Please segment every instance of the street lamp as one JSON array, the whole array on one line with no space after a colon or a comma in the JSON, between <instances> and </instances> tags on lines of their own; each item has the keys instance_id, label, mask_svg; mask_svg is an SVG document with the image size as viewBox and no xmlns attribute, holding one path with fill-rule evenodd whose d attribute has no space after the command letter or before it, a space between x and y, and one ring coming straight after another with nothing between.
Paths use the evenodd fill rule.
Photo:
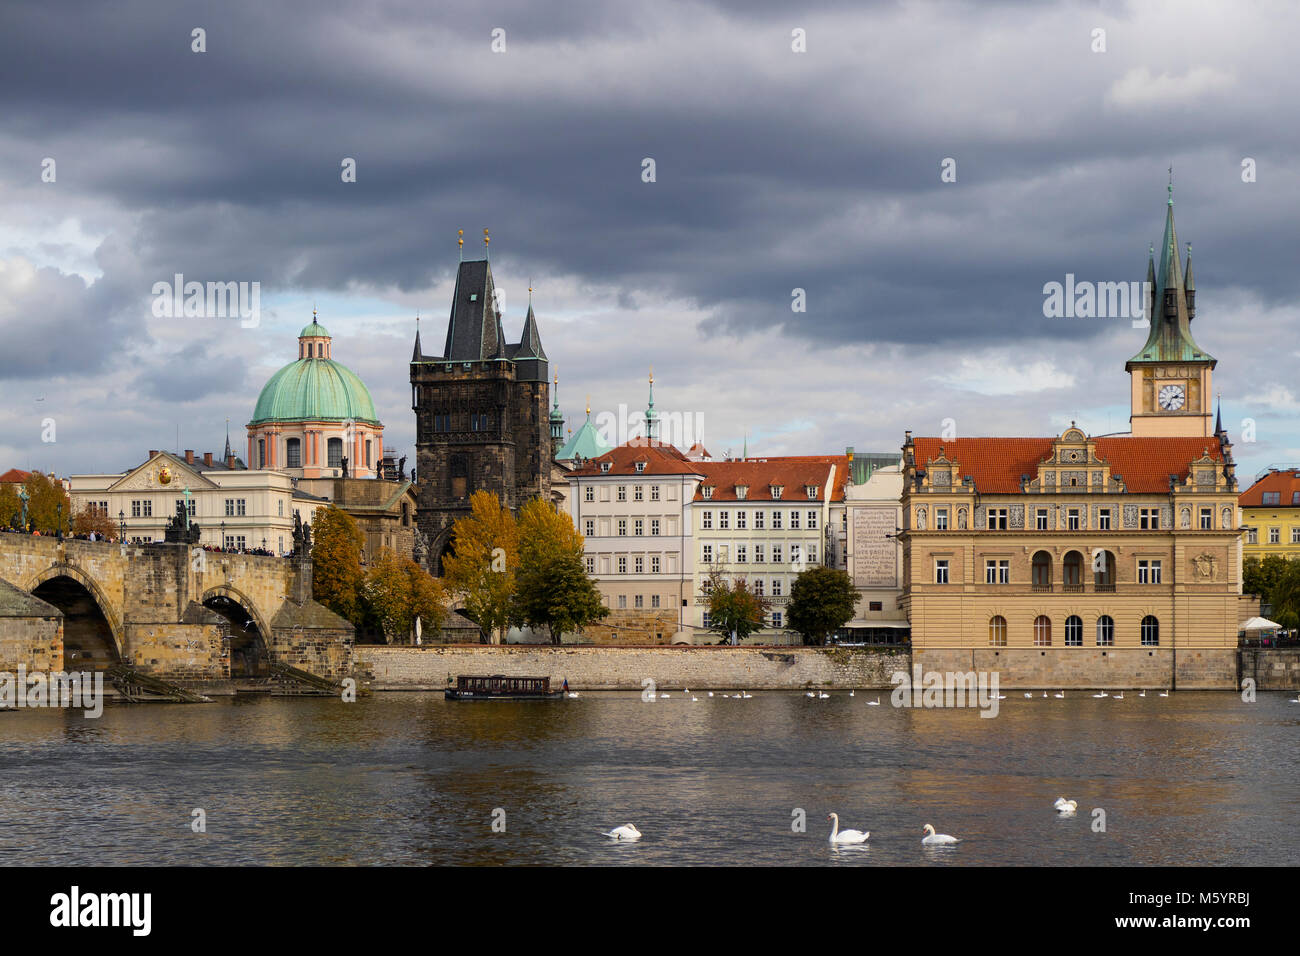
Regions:
<instances>
[{"instance_id":1,"label":"street lamp","mask_svg":"<svg viewBox=\"0 0 1300 956\"><path fill-rule=\"evenodd\" d=\"M262 551L266 552L267 545L267 541L265 537L263 537L262 540Z\"/></svg>"},{"instance_id":2,"label":"street lamp","mask_svg":"<svg viewBox=\"0 0 1300 956\"><path fill-rule=\"evenodd\" d=\"M123 510L119 510L120 542L125 542L126 532L125 519L125 515Z\"/></svg>"},{"instance_id":3,"label":"street lamp","mask_svg":"<svg viewBox=\"0 0 1300 956\"><path fill-rule=\"evenodd\" d=\"M61 541L63 537L62 520L62 503L60 502L56 504L57 523L56 526L56 538Z\"/></svg>"},{"instance_id":4,"label":"street lamp","mask_svg":"<svg viewBox=\"0 0 1300 956\"><path fill-rule=\"evenodd\" d=\"M221 537L220 548L224 553L226 546L226 536L225 532L226 524L223 520L220 525Z\"/></svg>"}]
</instances>

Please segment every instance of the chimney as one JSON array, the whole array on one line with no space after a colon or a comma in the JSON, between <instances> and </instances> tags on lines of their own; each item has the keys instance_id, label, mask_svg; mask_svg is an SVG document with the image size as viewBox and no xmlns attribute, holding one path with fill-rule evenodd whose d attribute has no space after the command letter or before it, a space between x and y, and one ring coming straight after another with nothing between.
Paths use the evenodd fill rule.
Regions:
<instances>
[{"instance_id":1,"label":"chimney","mask_svg":"<svg viewBox=\"0 0 1300 956\"><path fill-rule=\"evenodd\" d=\"M231 470L234 470L236 457L233 452L227 456L225 463L226 467Z\"/></svg>"},{"instance_id":2,"label":"chimney","mask_svg":"<svg viewBox=\"0 0 1300 956\"><path fill-rule=\"evenodd\" d=\"M203 462L205 466L211 467L213 464L213 453L209 452L205 452L203 455Z\"/></svg>"},{"instance_id":3,"label":"chimney","mask_svg":"<svg viewBox=\"0 0 1300 956\"><path fill-rule=\"evenodd\" d=\"M158 450L153 449L149 451L148 456L151 459L158 454Z\"/></svg>"},{"instance_id":4,"label":"chimney","mask_svg":"<svg viewBox=\"0 0 1300 956\"><path fill-rule=\"evenodd\" d=\"M186 449L184 455L185 453L185 459L187 464L194 465L194 450L190 449Z\"/></svg>"}]
</instances>

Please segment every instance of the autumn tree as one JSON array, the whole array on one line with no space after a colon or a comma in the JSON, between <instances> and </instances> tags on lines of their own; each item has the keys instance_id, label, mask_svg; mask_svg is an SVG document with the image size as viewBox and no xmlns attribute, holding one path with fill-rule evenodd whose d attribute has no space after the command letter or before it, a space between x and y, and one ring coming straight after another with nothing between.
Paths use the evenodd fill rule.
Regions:
<instances>
[{"instance_id":1,"label":"autumn tree","mask_svg":"<svg viewBox=\"0 0 1300 956\"><path fill-rule=\"evenodd\" d=\"M61 485L38 471L33 471L25 481L24 486L30 497L27 504L29 525L32 531L39 531L43 534L52 534L59 530L67 532L72 519L72 511L71 500Z\"/></svg>"},{"instance_id":2,"label":"autumn tree","mask_svg":"<svg viewBox=\"0 0 1300 956\"><path fill-rule=\"evenodd\" d=\"M452 552L443 556L444 582L449 589L461 595L464 603L464 613L478 624L494 643L501 643L507 628L518 619L514 601L516 576L519 566L519 535L517 523L508 509L502 506L496 494L479 490L471 495L471 515L455 521L451 543Z\"/></svg>"},{"instance_id":3,"label":"autumn tree","mask_svg":"<svg viewBox=\"0 0 1300 956\"><path fill-rule=\"evenodd\" d=\"M362 622L364 609L361 599L361 589L365 577L360 560L365 537L353 518L342 510L331 505L317 510L312 528L313 598L355 625Z\"/></svg>"},{"instance_id":4,"label":"autumn tree","mask_svg":"<svg viewBox=\"0 0 1300 956\"><path fill-rule=\"evenodd\" d=\"M106 512L102 512L96 507L88 505L74 515L72 523L72 530L74 534L88 534L93 532L105 538L115 538L121 533L118 525Z\"/></svg>"},{"instance_id":5,"label":"autumn tree","mask_svg":"<svg viewBox=\"0 0 1300 956\"><path fill-rule=\"evenodd\" d=\"M387 548L381 550L366 572L363 591L368 613L382 631L387 643L408 643L416 618L420 618L422 625L436 630L440 628L445 614L445 599L441 583L422 569L412 559L399 556Z\"/></svg>"},{"instance_id":6,"label":"autumn tree","mask_svg":"<svg viewBox=\"0 0 1300 956\"><path fill-rule=\"evenodd\" d=\"M828 636L852 619L859 596L848 574L842 570L819 565L807 569L798 574L792 586L787 611L789 626L802 635L805 644L822 645Z\"/></svg>"},{"instance_id":7,"label":"autumn tree","mask_svg":"<svg viewBox=\"0 0 1300 956\"><path fill-rule=\"evenodd\" d=\"M729 643L733 631L739 642L763 628L770 604L764 596L753 591L743 576L732 579L725 577L718 568L713 568L705 582L702 601L709 611L709 629L720 635L719 645Z\"/></svg>"},{"instance_id":8,"label":"autumn tree","mask_svg":"<svg viewBox=\"0 0 1300 956\"><path fill-rule=\"evenodd\" d=\"M568 514L559 512L541 498L534 498L523 507L518 520L519 542L519 567L516 578L516 604L519 617L529 626L546 630L553 644L559 644L564 633L579 630L609 614L598 590L585 569L583 536L578 532Z\"/></svg>"},{"instance_id":9,"label":"autumn tree","mask_svg":"<svg viewBox=\"0 0 1300 956\"><path fill-rule=\"evenodd\" d=\"M15 526L21 514L21 502L18 496L17 489L13 484L3 482L0 486L0 527L9 528Z\"/></svg>"}]
</instances>

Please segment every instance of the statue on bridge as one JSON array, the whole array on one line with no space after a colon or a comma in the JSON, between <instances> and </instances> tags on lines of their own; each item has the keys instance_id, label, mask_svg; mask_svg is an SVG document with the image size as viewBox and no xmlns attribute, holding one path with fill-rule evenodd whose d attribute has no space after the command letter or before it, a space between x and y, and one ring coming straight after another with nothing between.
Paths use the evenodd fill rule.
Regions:
<instances>
[{"instance_id":1,"label":"statue on bridge","mask_svg":"<svg viewBox=\"0 0 1300 956\"><path fill-rule=\"evenodd\" d=\"M190 523L186 501L182 499L177 501L175 514L170 520L164 531L164 542L169 543L185 543L193 545L199 543L200 529L198 523Z\"/></svg>"},{"instance_id":2,"label":"statue on bridge","mask_svg":"<svg viewBox=\"0 0 1300 956\"><path fill-rule=\"evenodd\" d=\"M399 459L398 470L398 481L405 481L405 463L407 459L407 456L403 456Z\"/></svg>"},{"instance_id":3,"label":"statue on bridge","mask_svg":"<svg viewBox=\"0 0 1300 956\"><path fill-rule=\"evenodd\" d=\"M341 458L341 467L342 471L341 476L343 478L348 478L348 469L349 459L345 456Z\"/></svg>"}]
</instances>

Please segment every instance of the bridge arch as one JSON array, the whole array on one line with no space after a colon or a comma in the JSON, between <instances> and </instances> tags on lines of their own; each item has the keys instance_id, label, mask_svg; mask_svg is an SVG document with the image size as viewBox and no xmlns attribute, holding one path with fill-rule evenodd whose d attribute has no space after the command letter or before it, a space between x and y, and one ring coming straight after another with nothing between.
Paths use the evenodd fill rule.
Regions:
<instances>
[{"instance_id":1,"label":"bridge arch","mask_svg":"<svg viewBox=\"0 0 1300 956\"><path fill-rule=\"evenodd\" d=\"M242 641L243 647L237 647L232 634L231 659L232 676L257 676L263 668L257 664L258 651L262 654L267 662L271 661L272 634L270 626L261 610L249 596L231 584L224 583L209 588L201 594L200 601L202 605L226 618L233 625L237 624L236 619L224 611L221 605L226 602L234 603L251 618L257 632L249 641ZM235 662L241 651L249 655L248 668L237 668L247 672L235 675ZM243 628L245 639L248 632ZM260 638L260 649L256 646Z\"/></svg>"},{"instance_id":2,"label":"bridge arch","mask_svg":"<svg viewBox=\"0 0 1300 956\"><path fill-rule=\"evenodd\" d=\"M125 659L125 644L120 617L117 610L91 575L82 568L70 562L59 562L33 576L23 588L31 594L46 600L65 611L65 648L68 643L69 635L67 616L68 612L59 602L59 596L50 594L51 589L44 586L61 578L68 579L81 587L88 595L107 624L112 650L118 661ZM44 590L45 594L37 594L37 590ZM69 662L65 657L65 671Z\"/></svg>"}]
</instances>

